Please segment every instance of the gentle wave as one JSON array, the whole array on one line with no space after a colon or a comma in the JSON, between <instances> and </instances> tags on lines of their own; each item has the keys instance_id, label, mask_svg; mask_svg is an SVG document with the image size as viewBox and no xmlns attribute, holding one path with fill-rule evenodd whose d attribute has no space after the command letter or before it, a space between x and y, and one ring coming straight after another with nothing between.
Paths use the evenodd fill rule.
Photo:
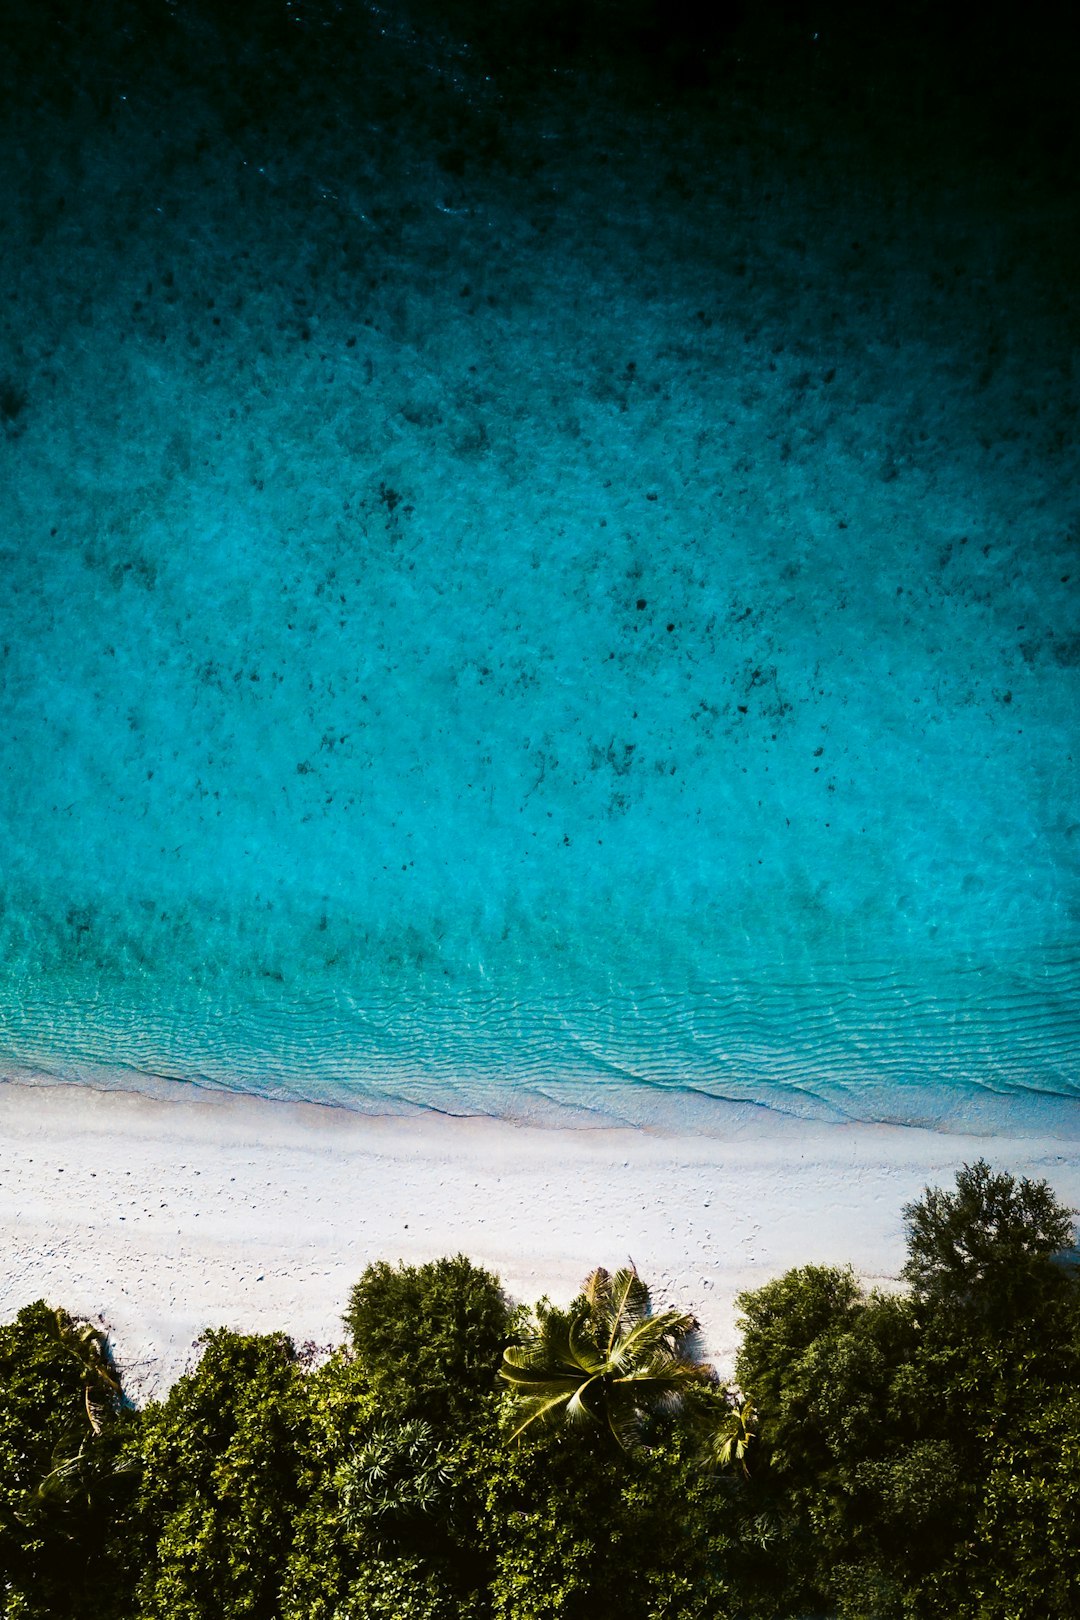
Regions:
<instances>
[{"instance_id":1,"label":"gentle wave","mask_svg":"<svg viewBox=\"0 0 1080 1620\"><path fill-rule=\"evenodd\" d=\"M1074 1106L1080 1095L1080 958L1064 949L1035 964L924 966L918 977L891 966L845 976L825 968L813 977L612 990L597 999L553 984L443 988L432 984L305 996L282 989L221 1006L206 994L166 1005L64 994L61 986L0 1004L0 1061L10 1073L62 1079L107 1073L136 1090L157 1078L377 1112L425 1109L526 1119L559 1115L709 1128L702 1109L709 1100L762 1107L807 1118L893 1119L937 1125L980 1112L1018 1117L1043 1098Z\"/></svg>"}]
</instances>

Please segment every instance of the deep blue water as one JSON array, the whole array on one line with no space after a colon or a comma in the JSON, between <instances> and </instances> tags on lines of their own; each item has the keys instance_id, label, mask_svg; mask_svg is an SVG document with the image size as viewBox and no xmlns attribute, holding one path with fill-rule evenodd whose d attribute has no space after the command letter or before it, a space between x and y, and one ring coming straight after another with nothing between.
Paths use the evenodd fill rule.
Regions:
<instances>
[{"instance_id":1,"label":"deep blue water","mask_svg":"<svg viewBox=\"0 0 1080 1620\"><path fill-rule=\"evenodd\" d=\"M818 1116L1073 1127L1080 1039L1076 708L1080 647L1074 302L1056 268L1068 225L1052 195L993 169L936 169L760 103L617 98L569 78L508 100L456 47L396 42L413 77L395 100L375 71L349 112L317 120L303 84L276 123L209 81L127 78L42 105L4 140L0 665L0 1060L6 1073L151 1087L158 1077L350 1104L711 1127L713 1096Z\"/></svg>"}]
</instances>

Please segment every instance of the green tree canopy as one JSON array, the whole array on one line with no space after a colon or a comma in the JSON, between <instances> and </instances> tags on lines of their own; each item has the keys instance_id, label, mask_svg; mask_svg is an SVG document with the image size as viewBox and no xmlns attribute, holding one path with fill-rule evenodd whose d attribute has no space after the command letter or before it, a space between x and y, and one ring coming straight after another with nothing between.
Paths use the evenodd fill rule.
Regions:
<instances>
[{"instance_id":1,"label":"green tree canopy","mask_svg":"<svg viewBox=\"0 0 1080 1620\"><path fill-rule=\"evenodd\" d=\"M774 1445L773 1432L778 1413L790 1409L793 1393L788 1385L795 1367L814 1345L847 1329L862 1306L862 1292L852 1268L808 1266L793 1269L758 1289L737 1295L742 1340L736 1361L736 1378L741 1388L751 1392L764 1422L763 1439Z\"/></svg>"},{"instance_id":2,"label":"green tree canopy","mask_svg":"<svg viewBox=\"0 0 1080 1620\"><path fill-rule=\"evenodd\" d=\"M283 1586L280 1620L341 1620L354 1614L360 1620L385 1612L417 1617L447 1613L479 1617L491 1570L477 1543L479 1489L475 1479L459 1466L460 1428L388 1415L361 1362L344 1350L302 1379L307 1415L302 1483L305 1500L295 1519L293 1544ZM495 1427L495 1402L489 1415L482 1406L464 1431L470 1445Z\"/></svg>"},{"instance_id":3,"label":"green tree canopy","mask_svg":"<svg viewBox=\"0 0 1080 1620\"><path fill-rule=\"evenodd\" d=\"M817 1589L820 1600L848 1615L887 1619L902 1612L904 1592L922 1571L939 1565L953 1543L960 1490L959 1468L950 1438L914 1369L919 1330L910 1299L863 1292L850 1268L802 1267L739 1298L744 1336L736 1363L739 1382L751 1393L761 1412L758 1483L773 1493L778 1512L795 1515L789 1549L792 1572Z\"/></svg>"},{"instance_id":4,"label":"green tree canopy","mask_svg":"<svg viewBox=\"0 0 1080 1620\"><path fill-rule=\"evenodd\" d=\"M460 1255L415 1266L376 1263L368 1266L353 1289L344 1318L354 1349L388 1418L424 1420L436 1425L460 1425L475 1413L494 1387L501 1352L508 1338L511 1310L497 1277Z\"/></svg>"},{"instance_id":5,"label":"green tree canopy","mask_svg":"<svg viewBox=\"0 0 1080 1620\"><path fill-rule=\"evenodd\" d=\"M1062 1272L1051 1264L1053 1257L1070 1247L1074 1239L1073 1212L1061 1204L1045 1181L1018 1180L1006 1172L994 1172L982 1158L957 1172L955 1192L928 1187L921 1198L903 1209L909 1257L902 1273L919 1299L939 1310L1005 1311L1061 1285Z\"/></svg>"},{"instance_id":6,"label":"green tree canopy","mask_svg":"<svg viewBox=\"0 0 1080 1620\"><path fill-rule=\"evenodd\" d=\"M293 1539L295 1517L303 1498L302 1477L309 1427L302 1376L291 1340L285 1334L244 1335L221 1329L203 1334L198 1366L174 1385L165 1401L147 1408L141 1419L143 1473L133 1527L144 1547L137 1613L142 1620L277 1620L280 1585Z\"/></svg>"}]
</instances>

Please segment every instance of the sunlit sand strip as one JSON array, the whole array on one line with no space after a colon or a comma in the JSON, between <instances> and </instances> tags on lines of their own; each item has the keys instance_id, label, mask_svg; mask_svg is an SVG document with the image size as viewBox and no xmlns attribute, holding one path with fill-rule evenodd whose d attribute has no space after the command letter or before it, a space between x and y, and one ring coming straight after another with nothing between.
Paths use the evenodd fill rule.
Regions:
<instances>
[{"instance_id":1,"label":"sunlit sand strip","mask_svg":"<svg viewBox=\"0 0 1080 1620\"><path fill-rule=\"evenodd\" d=\"M496 1269L514 1297L569 1299L590 1267L633 1259L658 1296L696 1311L711 1355L728 1370L736 1342L734 1295L799 1263L851 1261L867 1280L894 1280L903 1259L902 1206L930 1182L946 1184L960 1164L982 1155L1015 1172L1047 1178L1065 1201L1080 1205L1080 1141L1045 1135L979 1137L884 1125L806 1123L753 1105L727 1104L727 1133L702 1137L639 1129L550 1129L432 1113L393 1118L167 1086L155 1097L69 1085L8 1084L0 1086L0 1319L40 1296L107 1323L130 1389L143 1398L164 1389L188 1364L193 1339L205 1325L288 1331L299 1341L332 1342L342 1337L339 1319L350 1285L373 1258L416 1261L459 1250Z\"/></svg>"}]
</instances>

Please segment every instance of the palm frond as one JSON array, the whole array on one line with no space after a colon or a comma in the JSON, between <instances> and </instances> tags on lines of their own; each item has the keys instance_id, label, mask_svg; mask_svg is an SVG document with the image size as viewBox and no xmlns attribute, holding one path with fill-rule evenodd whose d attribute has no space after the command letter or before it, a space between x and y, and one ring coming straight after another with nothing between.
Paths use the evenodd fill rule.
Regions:
<instances>
[{"instance_id":1,"label":"palm frond","mask_svg":"<svg viewBox=\"0 0 1080 1620\"><path fill-rule=\"evenodd\" d=\"M618 1270L612 1280L612 1296L616 1323L620 1328L624 1323L633 1327L647 1318L652 1310L649 1290L639 1277L635 1268L631 1267Z\"/></svg>"},{"instance_id":2,"label":"palm frond","mask_svg":"<svg viewBox=\"0 0 1080 1620\"><path fill-rule=\"evenodd\" d=\"M549 1385L563 1387L572 1390L580 1386L581 1376L578 1371L532 1365L523 1367L513 1360L513 1346L504 1353L503 1363L499 1370L499 1377L522 1391L525 1396Z\"/></svg>"},{"instance_id":3,"label":"palm frond","mask_svg":"<svg viewBox=\"0 0 1080 1620\"><path fill-rule=\"evenodd\" d=\"M560 1314L553 1314L543 1322L536 1340L537 1348L549 1361L573 1365L573 1356L569 1341L570 1322Z\"/></svg>"},{"instance_id":4,"label":"palm frond","mask_svg":"<svg viewBox=\"0 0 1080 1620\"><path fill-rule=\"evenodd\" d=\"M684 1394L686 1390L702 1381L700 1372L691 1365L675 1365L677 1366L652 1368L646 1367L634 1368L613 1379L613 1387L633 1389L639 1392L638 1398L644 1399L659 1396L669 1391L676 1394Z\"/></svg>"},{"instance_id":5,"label":"palm frond","mask_svg":"<svg viewBox=\"0 0 1080 1620\"><path fill-rule=\"evenodd\" d=\"M642 1434L648 1413L634 1402L613 1398L608 1401L606 1412L608 1428L620 1449L628 1453L638 1450L641 1444Z\"/></svg>"},{"instance_id":6,"label":"palm frond","mask_svg":"<svg viewBox=\"0 0 1080 1620\"><path fill-rule=\"evenodd\" d=\"M577 1365L590 1373L598 1373L606 1368L607 1363L588 1336L588 1318L580 1315L571 1323L568 1333L568 1347Z\"/></svg>"},{"instance_id":7,"label":"palm frond","mask_svg":"<svg viewBox=\"0 0 1080 1620\"><path fill-rule=\"evenodd\" d=\"M708 1449L712 1459L720 1468L737 1467L744 1475L748 1474L746 1455L756 1436L758 1425L758 1417L752 1400L748 1398L740 1405L729 1409L729 1413L717 1426L710 1438Z\"/></svg>"},{"instance_id":8,"label":"palm frond","mask_svg":"<svg viewBox=\"0 0 1080 1620\"><path fill-rule=\"evenodd\" d=\"M607 1337L607 1353L610 1358L616 1344L625 1333L648 1319L651 1308L649 1291L633 1267L619 1269L613 1276L600 1267L586 1280L585 1291L593 1320L602 1337Z\"/></svg>"},{"instance_id":9,"label":"palm frond","mask_svg":"<svg viewBox=\"0 0 1080 1620\"><path fill-rule=\"evenodd\" d=\"M611 1297L612 1277L605 1267L597 1267L586 1279L581 1289L588 1307L589 1320L597 1332L598 1338L602 1338L609 1331L612 1305Z\"/></svg>"},{"instance_id":10,"label":"palm frond","mask_svg":"<svg viewBox=\"0 0 1080 1620\"><path fill-rule=\"evenodd\" d=\"M681 1354L679 1347L696 1325L693 1318L671 1310L659 1316L646 1318L631 1328L612 1350L611 1361L614 1368L629 1365L658 1356L666 1356L686 1360Z\"/></svg>"},{"instance_id":11,"label":"palm frond","mask_svg":"<svg viewBox=\"0 0 1080 1620\"><path fill-rule=\"evenodd\" d=\"M560 1392L547 1398L536 1395L526 1396L521 1405L531 1409L521 1424L512 1432L510 1439L515 1440L528 1428L538 1421L543 1422L553 1415L559 1405L567 1403L571 1399L574 1390Z\"/></svg>"}]
</instances>

